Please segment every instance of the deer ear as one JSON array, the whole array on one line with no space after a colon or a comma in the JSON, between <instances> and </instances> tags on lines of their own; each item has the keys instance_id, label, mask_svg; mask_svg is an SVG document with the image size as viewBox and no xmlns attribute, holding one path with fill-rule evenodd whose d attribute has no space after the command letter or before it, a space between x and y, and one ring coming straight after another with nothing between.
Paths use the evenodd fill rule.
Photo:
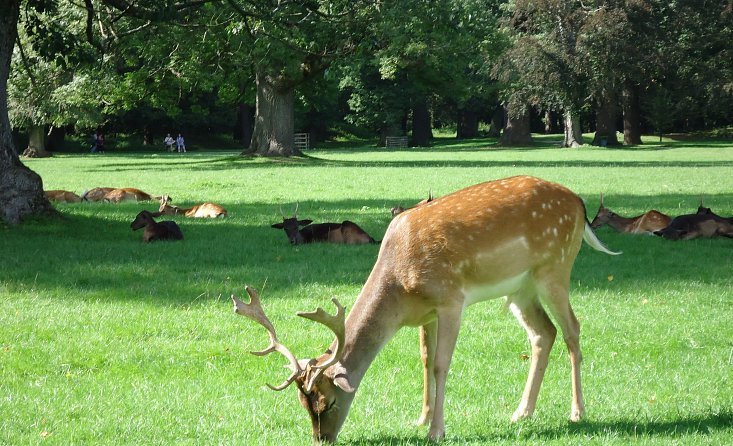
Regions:
<instances>
[{"instance_id":1,"label":"deer ear","mask_svg":"<svg viewBox=\"0 0 733 446\"><path fill-rule=\"evenodd\" d=\"M335 385L345 392L352 393L356 390L353 386L349 381L348 373L346 369L342 366L340 364L336 364L331 371L333 384Z\"/></svg>"},{"instance_id":2,"label":"deer ear","mask_svg":"<svg viewBox=\"0 0 733 446\"><path fill-rule=\"evenodd\" d=\"M277 224L272 224L271 227L277 229L282 229L284 228L283 223L275 223Z\"/></svg>"},{"instance_id":3,"label":"deer ear","mask_svg":"<svg viewBox=\"0 0 733 446\"><path fill-rule=\"evenodd\" d=\"M305 220L298 220L298 224L301 226L305 226L310 224L314 221L307 219Z\"/></svg>"}]
</instances>

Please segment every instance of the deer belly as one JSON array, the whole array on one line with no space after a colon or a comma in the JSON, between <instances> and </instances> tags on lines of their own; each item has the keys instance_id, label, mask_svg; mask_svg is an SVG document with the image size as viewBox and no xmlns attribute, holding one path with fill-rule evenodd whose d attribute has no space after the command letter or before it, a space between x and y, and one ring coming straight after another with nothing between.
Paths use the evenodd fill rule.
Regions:
<instances>
[{"instance_id":1,"label":"deer belly","mask_svg":"<svg viewBox=\"0 0 733 446\"><path fill-rule=\"evenodd\" d=\"M472 284L464 286L461 290L464 296L464 308L479 302L509 295L518 291L526 281L529 275L529 271L525 271L517 275L509 277L497 282Z\"/></svg>"}]
</instances>

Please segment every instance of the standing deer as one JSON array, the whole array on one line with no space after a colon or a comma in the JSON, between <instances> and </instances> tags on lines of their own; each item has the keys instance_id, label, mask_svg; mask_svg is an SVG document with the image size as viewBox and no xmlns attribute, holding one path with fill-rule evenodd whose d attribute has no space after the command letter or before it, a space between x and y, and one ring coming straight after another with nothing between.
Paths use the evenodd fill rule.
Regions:
<instances>
[{"instance_id":1,"label":"standing deer","mask_svg":"<svg viewBox=\"0 0 733 446\"><path fill-rule=\"evenodd\" d=\"M652 234L668 226L671 220L670 217L656 210L651 210L638 216L629 218L620 216L604 206L603 201L603 194L601 194L601 202L596 216L590 224L591 228L596 229L606 224L615 230L622 233L641 234Z\"/></svg>"},{"instance_id":2,"label":"standing deer","mask_svg":"<svg viewBox=\"0 0 733 446\"><path fill-rule=\"evenodd\" d=\"M529 375L521 400L511 420L518 420L532 416L557 331L545 309L553 316L561 328L570 356L572 392L570 419L577 422L584 414L584 404L581 390L579 324L569 303L570 273L583 240L596 250L615 255L602 244L588 225L583 200L563 186L532 177L520 176L475 185L438 199L397 216L388 227L377 260L348 317L336 299L337 314L331 317L321 309L298 315L323 324L335 333L336 339L327 351L317 358L300 361L278 340L273 326L264 313L255 289L246 288L252 302L246 304L233 295L235 311L263 325L269 333L271 346L255 355L264 355L277 350L289 360L292 373L276 390L281 390L296 382L300 401L310 415L314 443L335 442L347 415L356 390L370 365L384 345L404 326L420 326L421 357L424 368L424 390L420 424L430 424L428 438L438 440L445 436L444 413L445 385L463 314L468 305L506 295L508 306L527 332L532 349Z\"/></svg>"},{"instance_id":3,"label":"standing deer","mask_svg":"<svg viewBox=\"0 0 733 446\"><path fill-rule=\"evenodd\" d=\"M204 203L188 208L181 208L170 204L172 199L167 195L163 195L160 200L159 215L183 215L192 218L210 218L227 217L227 211L220 205L212 203Z\"/></svg>"}]
</instances>

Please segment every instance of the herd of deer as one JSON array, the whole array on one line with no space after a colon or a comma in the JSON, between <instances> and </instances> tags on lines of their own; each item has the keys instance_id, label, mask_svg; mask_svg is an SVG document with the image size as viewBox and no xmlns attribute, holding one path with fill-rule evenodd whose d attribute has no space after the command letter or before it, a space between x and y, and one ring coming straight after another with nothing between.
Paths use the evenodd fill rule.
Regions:
<instances>
[{"instance_id":1,"label":"herd of deer","mask_svg":"<svg viewBox=\"0 0 733 446\"><path fill-rule=\"evenodd\" d=\"M721 236L733 238L733 217L722 217L714 213L711 209L704 206L702 197L696 214L685 214L672 218L656 210L651 210L634 217L622 217L604 206L603 195L601 195L600 206L596 215L590 225L594 230L606 224L620 233L641 234L654 234L672 240L688 240L698 238L709 238Z\"/></svg>"},{"instance_id":2,"label":"herd of deer","mask_svg":"<svg viewBox=\"0 0 733 446\"><path fill-rule=\"evenodd\" d=\"M701 204L697 213L671 218L655 210L633 218L620 217L602 205L592 223L588 222L582 198L561 185L529 176L519 176L478 184L439 198L430 197L409 209L397 207L381 242L377 242L353 222L314 224L309 220L286 218L271 227L284 230L292 244L320 241L338 243L381 243L376 261L348 316L337 299L332 299L337 311L332 316L320 308L313 312L301 312L297 315L326 326L336 337L328 349L316 358L299 359L278 340L274 326L265 313L256 290L246 286L249 304L232 294L235 312L265 327L269 337L269 347L252 354L262 356L276 351L286 358L290 372L286 380L272 390L283 390L294 383L301 403L311 418L313 443L335 443L360 383L378 353L402 326L419 327L424 389L419 424L429 425L428 438L440 441L445 435L444 409L446 381L464 311L472 304L501 297L527 333L531 348L528 378L512 422L532 417L557 331L552 319L559 325L569 353L571 381L570 421L579 421L585 414L580 368L582 356L579 341L580 327L569 301L570 275L582 242L603 253L618 256L599 240L592 229L606 224L621 232L652 233L673 239L722 236L733 237L732 220L718 216ZM152 220L156 215L195 214L194 208L169 211L170 201L164 195L159 212L142 211L132 223L133 230L144 227L153 235L160 223L182 238L179 228ZM107 198L128 196L129 192L120 192Z\"/></svg>"}]
</instances>

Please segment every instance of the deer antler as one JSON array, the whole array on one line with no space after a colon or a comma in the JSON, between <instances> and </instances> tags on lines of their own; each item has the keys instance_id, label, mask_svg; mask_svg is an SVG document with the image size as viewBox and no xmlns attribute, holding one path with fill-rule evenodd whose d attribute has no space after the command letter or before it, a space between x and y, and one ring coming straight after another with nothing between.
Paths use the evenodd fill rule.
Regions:
<instances>
[{"instance_id":1,"label":"deer antler","mask_svg":"<svg viewBox=\"0 0 733 446\"><path fill-rule=\"evenodd\" d=\"M296 204L295 209L293 214L295 215L293 216L297 218L297 213L299 205L299 202L296 202Z\"/></svg>"},{"instance_id":2,"label":"deer antler","mask_svg":"<svg viewBox=\"0 0 733 446\"><path fill-rule=\"evenodd\" d=\"M279 391L285 389L294 381L304 373L296 358L285 346L281 344L277 338L274 327L265 314L256 290L248 286L244 288L250 297L250 303L246 304L234 295L231 296L234 306L235 313L242 315L262 325L268 332L270 340L270 345L265 350L250 353L257 356L263 356L276 351L280 353L290 361L289 369L293 372L283 383L278 386L274 386L267 384L271 389Z\"/></svg>"},{"instance_id":3,"label":"deer antler","mask_svg":"<svg viewBox=\"0 0 733 446\"><path fill-rule=\"evenodd\" d=\"M332 353L331 357L321 364L312 366L311 369L316 371L309 380L305 388L307 393L310 391L317 378L328 368L335 364L342 358L345 341L345 313L344 308L335 297L331 300L337 308L336 314L332 316L327 313L320 307L314 312L297 312L299 316L321 323L333 331L336 336L336 351Z\"/></svg>"},{"instance_id":4,"label":"deer antler","mask_svg":"<svg viewBox=\"0 0 733 446\"><path fill-rule=\"evenodd\" d=\"M603 193L601 193L600 196L600 204L603 208L604 205L603 200L604 196L603 198Z\"/></svg>"}]
</instances>

